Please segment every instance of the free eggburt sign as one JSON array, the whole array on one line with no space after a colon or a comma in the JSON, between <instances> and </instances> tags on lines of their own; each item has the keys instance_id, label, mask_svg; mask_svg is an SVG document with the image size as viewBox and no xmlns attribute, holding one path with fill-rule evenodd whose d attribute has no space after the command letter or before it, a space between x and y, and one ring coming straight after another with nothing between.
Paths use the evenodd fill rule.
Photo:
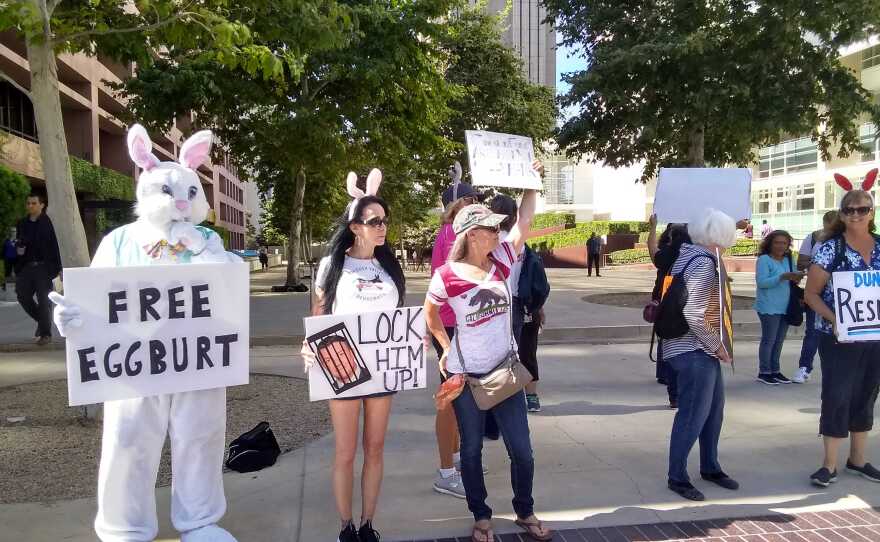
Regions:
<instances>
[{"instance_id":1,"label":"free eggburt sign","mask_svg":"<svg viewBox=\"0 0 880 542\"><path fill-rule=\"evenodd\" d=\"M880 341L880 271L869 270L867 271L850 271L834 272L832 277L835 303L837 339L842 342Z\"/></svg>"},{"instance_id":2,"label":"free eggburt sign","mask_svg":"<svg viewBox=\"0 0 880 542\"><path fill-rule=\"evenodd\" d=\"M249 269L246 263L165 265L101 268L71 268L64 271L65 300L80 307L83 326L69 330L66 345L69 402L71 406L142 397L247 384L249 380Z\"/></svg>"}]
</instances>

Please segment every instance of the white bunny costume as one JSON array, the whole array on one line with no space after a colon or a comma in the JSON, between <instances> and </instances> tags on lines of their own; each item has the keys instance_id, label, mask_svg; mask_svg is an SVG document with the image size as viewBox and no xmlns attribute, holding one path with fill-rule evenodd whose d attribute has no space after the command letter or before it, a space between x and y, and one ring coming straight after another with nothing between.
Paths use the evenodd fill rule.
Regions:
<instances>
[{"instance_id":1,"label":"white bunny costume","mask_svg":"<svg viewBox=\"0 0 880 542\"><path fill-rule=\"evenodd\" d=\"M224 388L123 400L109 401L104 404L104 419L98 491L98 511L95 523L96 534L104 542L137 542L154 540L158 533L154 487L165 436L170 434L173 468L171 518L174 526L181 534L181 542L236 542L232 535L214 524L225 514L226 505L222 479L222 465L225 445L226 393ZM211 131L199 131L184 143L180 150L179 162L160 162L151 152L152 144L144 128L136 124L129 129L127 141L130 157L142 170L137 187L136 221L116 229L102 240L92 262L91 267L116 267L161 264L219 263L239 260L236 256L225 251L220 237L214 231L194 225L205 220L210 208L195 169L208 158L212 143ZM64 337L77 332L79 311L56 294L55 322Z\"/></svg>"}]
</instances>

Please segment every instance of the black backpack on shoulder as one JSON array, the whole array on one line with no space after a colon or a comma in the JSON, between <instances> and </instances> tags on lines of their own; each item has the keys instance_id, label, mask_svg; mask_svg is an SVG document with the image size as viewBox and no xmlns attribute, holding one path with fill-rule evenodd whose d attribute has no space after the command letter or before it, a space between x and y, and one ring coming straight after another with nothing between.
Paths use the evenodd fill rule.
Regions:
<instances>
[{"instance_id":1,"label":"black backpack on shoulder","mask_svg":"<svg viewBox=\"0 0 880 542\"><path fill-rule=\"evenodd\" d=\"M229 469L243 473L253 472L274 465L281 451L273 432L268 422L263 421L252 429L232 441L229 446L228 456L225 464Z\"/></svg>"},{"instance_id":2,"label":"black backpack on shoulder","mask_svg":"<svg viewBox=\"0 0 880 542\"><path fill-rule=\"evenodd\" d=\"M659 338L665 340L678 338L684 336L689 330L689 326L683 314L683 310L688 300L688 292L684 277L690 265L699 258L708 258L715 264L715 258L709 255L702 254L691 257L680 272L674 275L671 283L668 289L662 297L658 309L657 316L654 326L654 331Z\"/></svg>"}]
</instances>

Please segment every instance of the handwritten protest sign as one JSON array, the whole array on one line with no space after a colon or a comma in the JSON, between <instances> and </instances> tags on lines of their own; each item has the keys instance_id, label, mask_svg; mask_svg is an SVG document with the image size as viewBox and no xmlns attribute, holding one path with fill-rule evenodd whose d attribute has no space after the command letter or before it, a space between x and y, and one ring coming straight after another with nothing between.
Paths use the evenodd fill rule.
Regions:
<instances>
[{"instance_id":1,"label":"handwritten protest sign","mask_svg":"<svg viewBox=\"0 0 880 542\"><path fill-rule=\"evenodd\" d=\"M532 169L532 162L536 159L532 139L528 137L484 131L468 130L465 132L472 179L472 184L478 186L492 186L541 190L543 186L540 176Z\"/></svg>"},{"instance_id":2,"label":"handwritten protest sign","mask_svg":"<svg viewBox=\"0 0 880 542\"><path fill-rule=\"evenodd\" d=\"M837 337L840 342L871 341L880 340L880 271L872 271L848 271L834 272L832 277L833 283L836 318L836 327Z\"/></svg>"},{"instance_id":3,"label":"handwritten protest sign","mask_svg":"<svg viewBox=\"0 0 880 542\"><path fill-rule=\"evenodd\" d=\"M64 270L65 299L81 308L83 325L68 332L66 347L69 400L70 406L163 394L248 384L249 373L249 273L247 263L172 265L108 268L73 268Z\"/></svg>"},{"instance_id":4,"label":"handwritten protest sign","mask_svg":"<svg viewBox=\"0 0 880 542\"><path fill-rule=\"evenodd\" d=\"M722 344L732 359L733 357L733 333L732 310L733 304L730 283L723 260L721 252L716 248L715 253L718 264L719 290L720 338Z\"/></svg>"},{"instance_id":5,"label":"handwritten protest sign","mask_svg":"<svg viewBox=\"0 0 880 542\"><path fill-rule=\"evenodd\" d=\"M362 313L319 316L304 318L307 343L319 360L309 371L310 401L316 401L334 398L356 397L378 393L426 388L425 356L422 341L426 328L421 306Z\"/></svg>"},{"instance_id":6,"label":"handwritten protest sign","mask_svg":"<svg viewBox=\"0 0 880 542\"><path fill-rule=\"evenodd\" d=\"M660 223L692 223L707 209L712 208L722 211L736 221L751 218L751 170L746 168L660 168L654 203L654 211Z\"/></svg>"}]
</instances>

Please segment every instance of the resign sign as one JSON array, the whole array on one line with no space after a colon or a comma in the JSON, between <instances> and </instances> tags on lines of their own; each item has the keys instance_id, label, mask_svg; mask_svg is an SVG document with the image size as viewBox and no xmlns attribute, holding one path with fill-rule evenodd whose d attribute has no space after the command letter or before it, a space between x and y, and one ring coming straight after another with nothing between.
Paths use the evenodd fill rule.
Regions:
<instances>
[{"instance_id":1,"label":"resign sign","mask_svg":"<svg viewBox=\"0 0 880 542\"><path fill-rule=\"evenodd\" d=\"M64 270L65 300L81 309L82 327L70 329L66 343L69 402L71 406L116 400L247 384L249 372L249 269L245 263L162 265L137 267L99 268L75 268Z\"/></svg>"},{"instance_id":2,"label":"resign sign","mask_svg":"<svg viewBox=\"0 0 880 542\"><path fill-rule=\"evenodd\" d=\"M426 326L421 306L362 313L318 316L305 318L304 323L307 343L318 361L309 371L310 401L316 401L335 398L356 397L380 393L426 388L425 354L422 342Z\"/></svg>"},{"instance_id":3,"label":"resign sign","mask_svg":"<svg viewBox=\"0 0 880 542\"><path fill-rule=\"evenodd\" d=\"M840 342L871 341L880 340L880 271L869 271L833 272L833 278L837 337Z\"/></svg>"}]
</instances>

